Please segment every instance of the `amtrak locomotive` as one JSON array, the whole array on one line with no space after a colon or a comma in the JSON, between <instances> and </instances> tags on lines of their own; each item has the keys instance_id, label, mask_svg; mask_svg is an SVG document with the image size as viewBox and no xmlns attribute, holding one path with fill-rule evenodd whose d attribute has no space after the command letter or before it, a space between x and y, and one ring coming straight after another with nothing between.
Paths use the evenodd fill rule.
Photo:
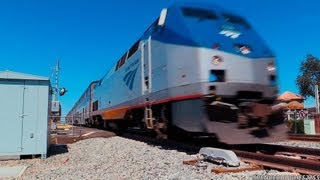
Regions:
<instances>
[{"instance_id":1,"label":"amtrak locomotive","mask_svg":"<svg viewBox=\"0 0 320 180\"><path fill-rule=\"evenodd\" d=\"M85 124L90 126L123 128L132 127L154 131L161 137L165 138L173 132L182 132L192 135L215 135L220 141L230 143L254 143L278 140L284 137L286 131L284 121L280 118L271 118L272 112L272 106L276 99L277 91L275 57L268 47L244 18L211 4L201 3L183 3L179 2L162 11L159 18L144 32L142 36L117 62L100 80L92 83L69 113L68 116L74 116L79 124Z\"/></svg>"}]
</instances>

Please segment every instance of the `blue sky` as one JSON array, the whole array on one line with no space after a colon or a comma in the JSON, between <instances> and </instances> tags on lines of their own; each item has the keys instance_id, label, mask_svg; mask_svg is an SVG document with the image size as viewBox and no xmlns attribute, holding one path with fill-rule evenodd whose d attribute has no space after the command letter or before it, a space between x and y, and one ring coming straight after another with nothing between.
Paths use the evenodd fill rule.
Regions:
<instances>
[{"instance_id":1,"label":"blue sky","mask_svg":"<svg viewBox=\"0 0 320 180\"><path fill-rule=\"evenodd\" d=\"M8 70L44 76L51 76L51 70L55 63L56 59L61 58L61 68L60 85L66 87L69 91L66 95L60 98L62 102L64 114L70 109L91 81L99 79L138 38L144 31L158 16L162 8L167 7L172 0L27 0L0 0L0 70ZM277 56L279 74L280 92L288 90L299 93L295 83L295 79L298 73L300 64L308 53L320 57L320 27L318 11L320 1L316 0L293 1L289 0L240 0L207 0L243 16L248 20ZM310 97L306 102L306 106L312 106L314 102Z\"/></svg>"}]
</instances>

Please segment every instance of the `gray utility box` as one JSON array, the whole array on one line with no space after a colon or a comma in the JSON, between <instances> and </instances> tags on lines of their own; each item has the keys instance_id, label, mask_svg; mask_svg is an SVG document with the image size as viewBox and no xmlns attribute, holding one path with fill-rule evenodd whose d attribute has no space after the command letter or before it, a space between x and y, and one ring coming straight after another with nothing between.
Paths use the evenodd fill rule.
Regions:
<instances>
[{"instance_id":1,"label":"gray utility box","mask_svg":"<svg viewBox=\"0 0 320 180\"><path fill-rule=\"evenodd\" d=\"M41 155L42 158L46 158L49 145L49 132L48 128L49 124L49 101L51 100L50 89L50 82L48 78L25 74L7 71L0 72L0 159L8 156L13 157L19 157L22 155Z\"/></svg>"}]
</instances>

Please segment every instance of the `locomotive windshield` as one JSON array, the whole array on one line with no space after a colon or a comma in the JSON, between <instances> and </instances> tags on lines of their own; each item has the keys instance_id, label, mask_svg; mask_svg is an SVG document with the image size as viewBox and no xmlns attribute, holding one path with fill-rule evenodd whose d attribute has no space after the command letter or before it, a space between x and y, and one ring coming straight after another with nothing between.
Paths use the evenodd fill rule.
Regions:
<instances>
[{"instance_id":1,"label":"locomotive windshield","mask_svg":"<svg viewBox=\"0 0 320 180\"><path fill-rule=\"evenodd\" d=\"M203 9L189 8L182 8L183 15L187 17L196 18L200 20L214 20L218 19L218 16L212 11Z\"/></svg>"},{"instance_id":2,"label":"locomotive windshield","mask_svg":"<svg viewBox=\"0 0 320 180\"><path fill-rule=\"evenodd\" d=\"M229 14L225 14L227 13L223 14L223 16L225 20L226 21L234 24L238 24L243 26L247 28L250 28L250 26L247 22L246 20L245 20L241 17L235 15Z\"/></svg>"}]
</instances>

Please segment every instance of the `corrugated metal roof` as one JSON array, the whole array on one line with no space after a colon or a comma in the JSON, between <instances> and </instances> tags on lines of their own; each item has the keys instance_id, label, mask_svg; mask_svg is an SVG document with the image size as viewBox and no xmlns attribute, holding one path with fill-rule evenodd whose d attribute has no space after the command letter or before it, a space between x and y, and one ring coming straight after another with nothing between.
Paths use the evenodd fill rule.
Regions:
<instances>
[{"instance_id":1,"label":"corrugated metal roof","mask_svg":"<svg viewBox=\"0 0 320 180\"><path fill-rule=\"evenodd\" d=\"M38 76L34 75L21 73L9 71L0 71L0 79L7 79L24 80L34 80L49 81L49 78L45 77Z\"/></svg>"}]
</instances>

